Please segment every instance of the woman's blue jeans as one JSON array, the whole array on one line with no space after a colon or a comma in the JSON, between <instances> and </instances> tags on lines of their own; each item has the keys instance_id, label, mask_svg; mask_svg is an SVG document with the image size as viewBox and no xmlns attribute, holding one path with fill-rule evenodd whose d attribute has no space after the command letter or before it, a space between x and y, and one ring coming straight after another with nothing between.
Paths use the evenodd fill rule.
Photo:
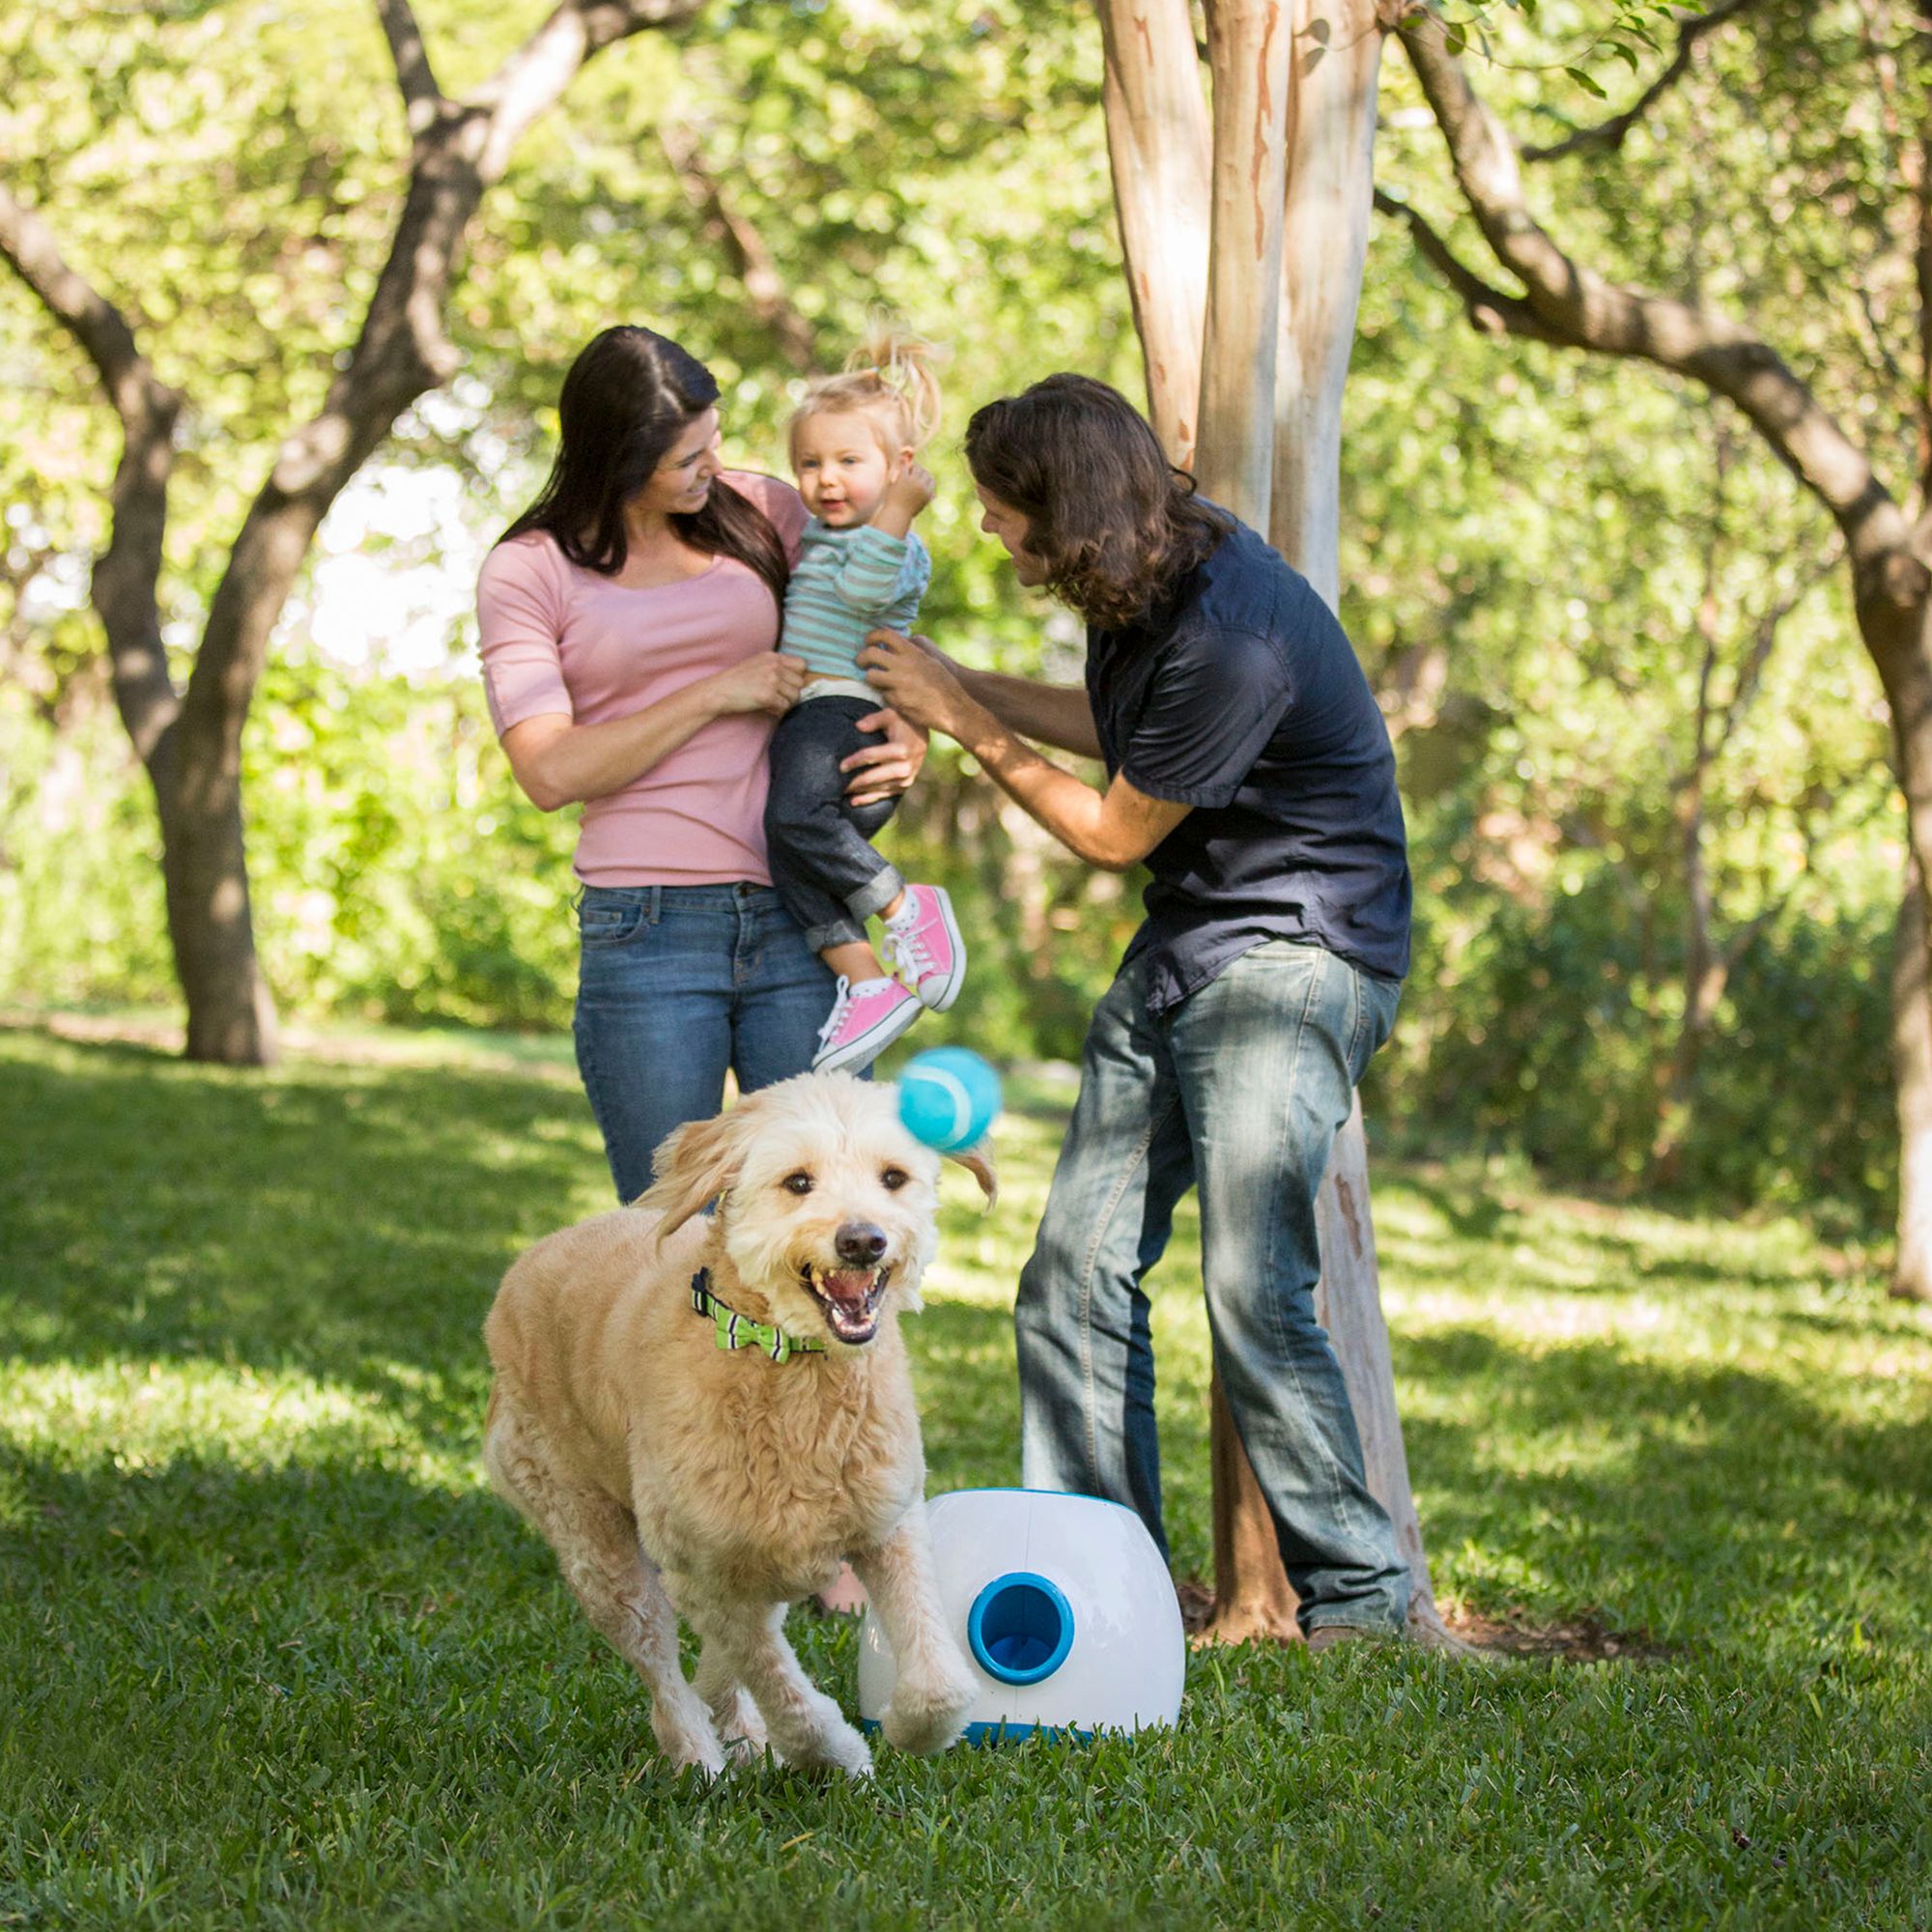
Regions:
<instances>
[{"instance_id":1,"label":"woman's blue jeans","mask_svg":"<svg viewBox=\"0 0 1932 1932\"><path fill-rule=\"evenodd\" d=\"M584 887L578 906L582 968L573 1025L578 1062L620 1200L632 1201L650 1184L653 1151L674 1127L720 1112L727 1068L747 1093L808 1070L835 994L835 978L810 950L773 889L746 883L686 887Z\"/></svg>"},{"instance_id":2,"label":"woman's blue jeans","mask_svg":"<svg viewBox=\"0 0 1932 1932\"><path fill-rule=\"evenodd\" d=\"M1339 1364L1313 1309L1320 1267L1314 1203L1336 1134L1350 1113L1353 1087L1392 1025L1400 989L1314 946L1272 940L1238 957L1211 981L1156 1019L1147 1012L1145 970L1129 960L1096 1009L1084 1050L1081 1090L1032 1257L1021 1276L1016 1314L1026 1485L1102 1496L1135 1508L1165 1553L1148 1303L1142 1281L1167 1245L1174 1207L1190 1184L1199 1187L1205 1292L1214 1357L1235 1423L1268 1506L1304 1626L1402 1627L1411 1585L1388 1515L1367 1490L1360 1440Z\"/></svg>"}]
</instances>

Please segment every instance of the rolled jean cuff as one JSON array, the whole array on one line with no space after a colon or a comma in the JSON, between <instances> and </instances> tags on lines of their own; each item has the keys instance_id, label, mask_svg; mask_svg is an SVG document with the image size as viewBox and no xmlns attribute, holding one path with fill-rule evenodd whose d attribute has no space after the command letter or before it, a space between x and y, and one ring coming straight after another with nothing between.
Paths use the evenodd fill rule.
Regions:
<instances>
[{"instance_id":1,"label":"rolled jean cuff","mask_svg":"<svg viewBox=\"0 0 1932 1932\"><path fill-rule=\"evenodd\" d=\"M895 867L886 863L880 871L865 886L845 898L845 904L855 920L861 921L878 914L904 890L905 881ZM856 936L864 938L863 931Z\"/></svg>"},{"instance_id":2,"label":"rolled jean cuff","mask_svg":"<svg viewBox=\"0 0 1932 1932\"><path fill-rule=\"evenodd\" d=\"M863 925L848 920L841 920L805 928L804 935L807 946L815 953L822 953L832 947L862 943L867 938Z\"/></svg>"}]
</instances>

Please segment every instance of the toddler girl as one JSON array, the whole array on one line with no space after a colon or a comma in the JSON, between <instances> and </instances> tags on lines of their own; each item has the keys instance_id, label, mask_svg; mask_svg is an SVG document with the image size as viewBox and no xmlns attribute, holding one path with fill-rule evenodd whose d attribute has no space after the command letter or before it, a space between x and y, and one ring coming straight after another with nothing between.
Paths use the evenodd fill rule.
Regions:
<instances>
[{"instance_id":1,"label":"toddler girl","mask_svg":"<svg viewBox=\"0 0 1932 1932\"><path fill-rule=\"evenodd\" d=\"M965 952L947 893L936 885L909 884L867 842L892 815L895 800L856 808L846 800L842 758L880 738L858 730L856 720L881 708L879 695L865 683L857 656L874 628L910 631L930 574L929 555L910 526L934 496L933 478L914 459L936 426L940 397L929 344L879 321L843 374L814 384L790 424L791 457L800 493L810 516L786 594L780 648L807 664L804 695L777 726L769 748L770 782L765 827L773 883L814 950L839 978L833 1009L820 1034L813 1068L863 1068L928 1008L944 1011L958 996ZM885 965L867 941L865 921L883 918Z\"/></svg>"}]
</instances>

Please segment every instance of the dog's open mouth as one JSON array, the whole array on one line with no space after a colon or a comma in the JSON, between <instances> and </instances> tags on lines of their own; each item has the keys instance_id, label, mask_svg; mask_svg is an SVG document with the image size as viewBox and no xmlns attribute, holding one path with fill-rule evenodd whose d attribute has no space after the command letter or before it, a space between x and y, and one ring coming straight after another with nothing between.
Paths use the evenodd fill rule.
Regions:
<instances>
[{"instance_id":1,"label":"dog's open mouth","mask_svg":"<svg viewBox=\"0 0 1932 1932\"><path fill-rule=\"evenodd\" d=\"M835 1335L843 1342L856 1346L870 1341L878 1329L880 1305L892 1271L891 1263L876 1269L825 1270L808 1263L801 1271L805 1284L818 1301Z\"/></svg>"}]
</instances>

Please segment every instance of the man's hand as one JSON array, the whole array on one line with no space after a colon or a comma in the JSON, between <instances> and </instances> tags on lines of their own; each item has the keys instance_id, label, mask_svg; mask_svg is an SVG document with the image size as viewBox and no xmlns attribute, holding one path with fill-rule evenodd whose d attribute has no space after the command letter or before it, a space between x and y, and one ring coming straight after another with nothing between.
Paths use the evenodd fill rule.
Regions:
<instances>
[{"instance_id":1,"label":"man's hand","mask_svg":"<svg viewBox=\"0 0 1932 1932\"><path fill-rule=\"evenodd\" d=\"M909 722L929 730L938 729L957 738L961 720L973 706L951 663L928 645L924 648L904 635L885 628L872 631L858 657L867 682L881 693L882 698Z\"/></svg>"},{"instance_id":2,"label":"man's hand","mask_svg":"<svg viewBox=\"0 0 1932 1932\"><path fill-rule=\"evenodd\" d=\"M896 798L910 788L923 764L927 748L927 732L911 724L894 709L883 709L856 720L859 730L885 732L887 743L862 749L842 760L840 769L852 774L845 794L849 803L858 807Z\"/></svg>"}]
</instances>

